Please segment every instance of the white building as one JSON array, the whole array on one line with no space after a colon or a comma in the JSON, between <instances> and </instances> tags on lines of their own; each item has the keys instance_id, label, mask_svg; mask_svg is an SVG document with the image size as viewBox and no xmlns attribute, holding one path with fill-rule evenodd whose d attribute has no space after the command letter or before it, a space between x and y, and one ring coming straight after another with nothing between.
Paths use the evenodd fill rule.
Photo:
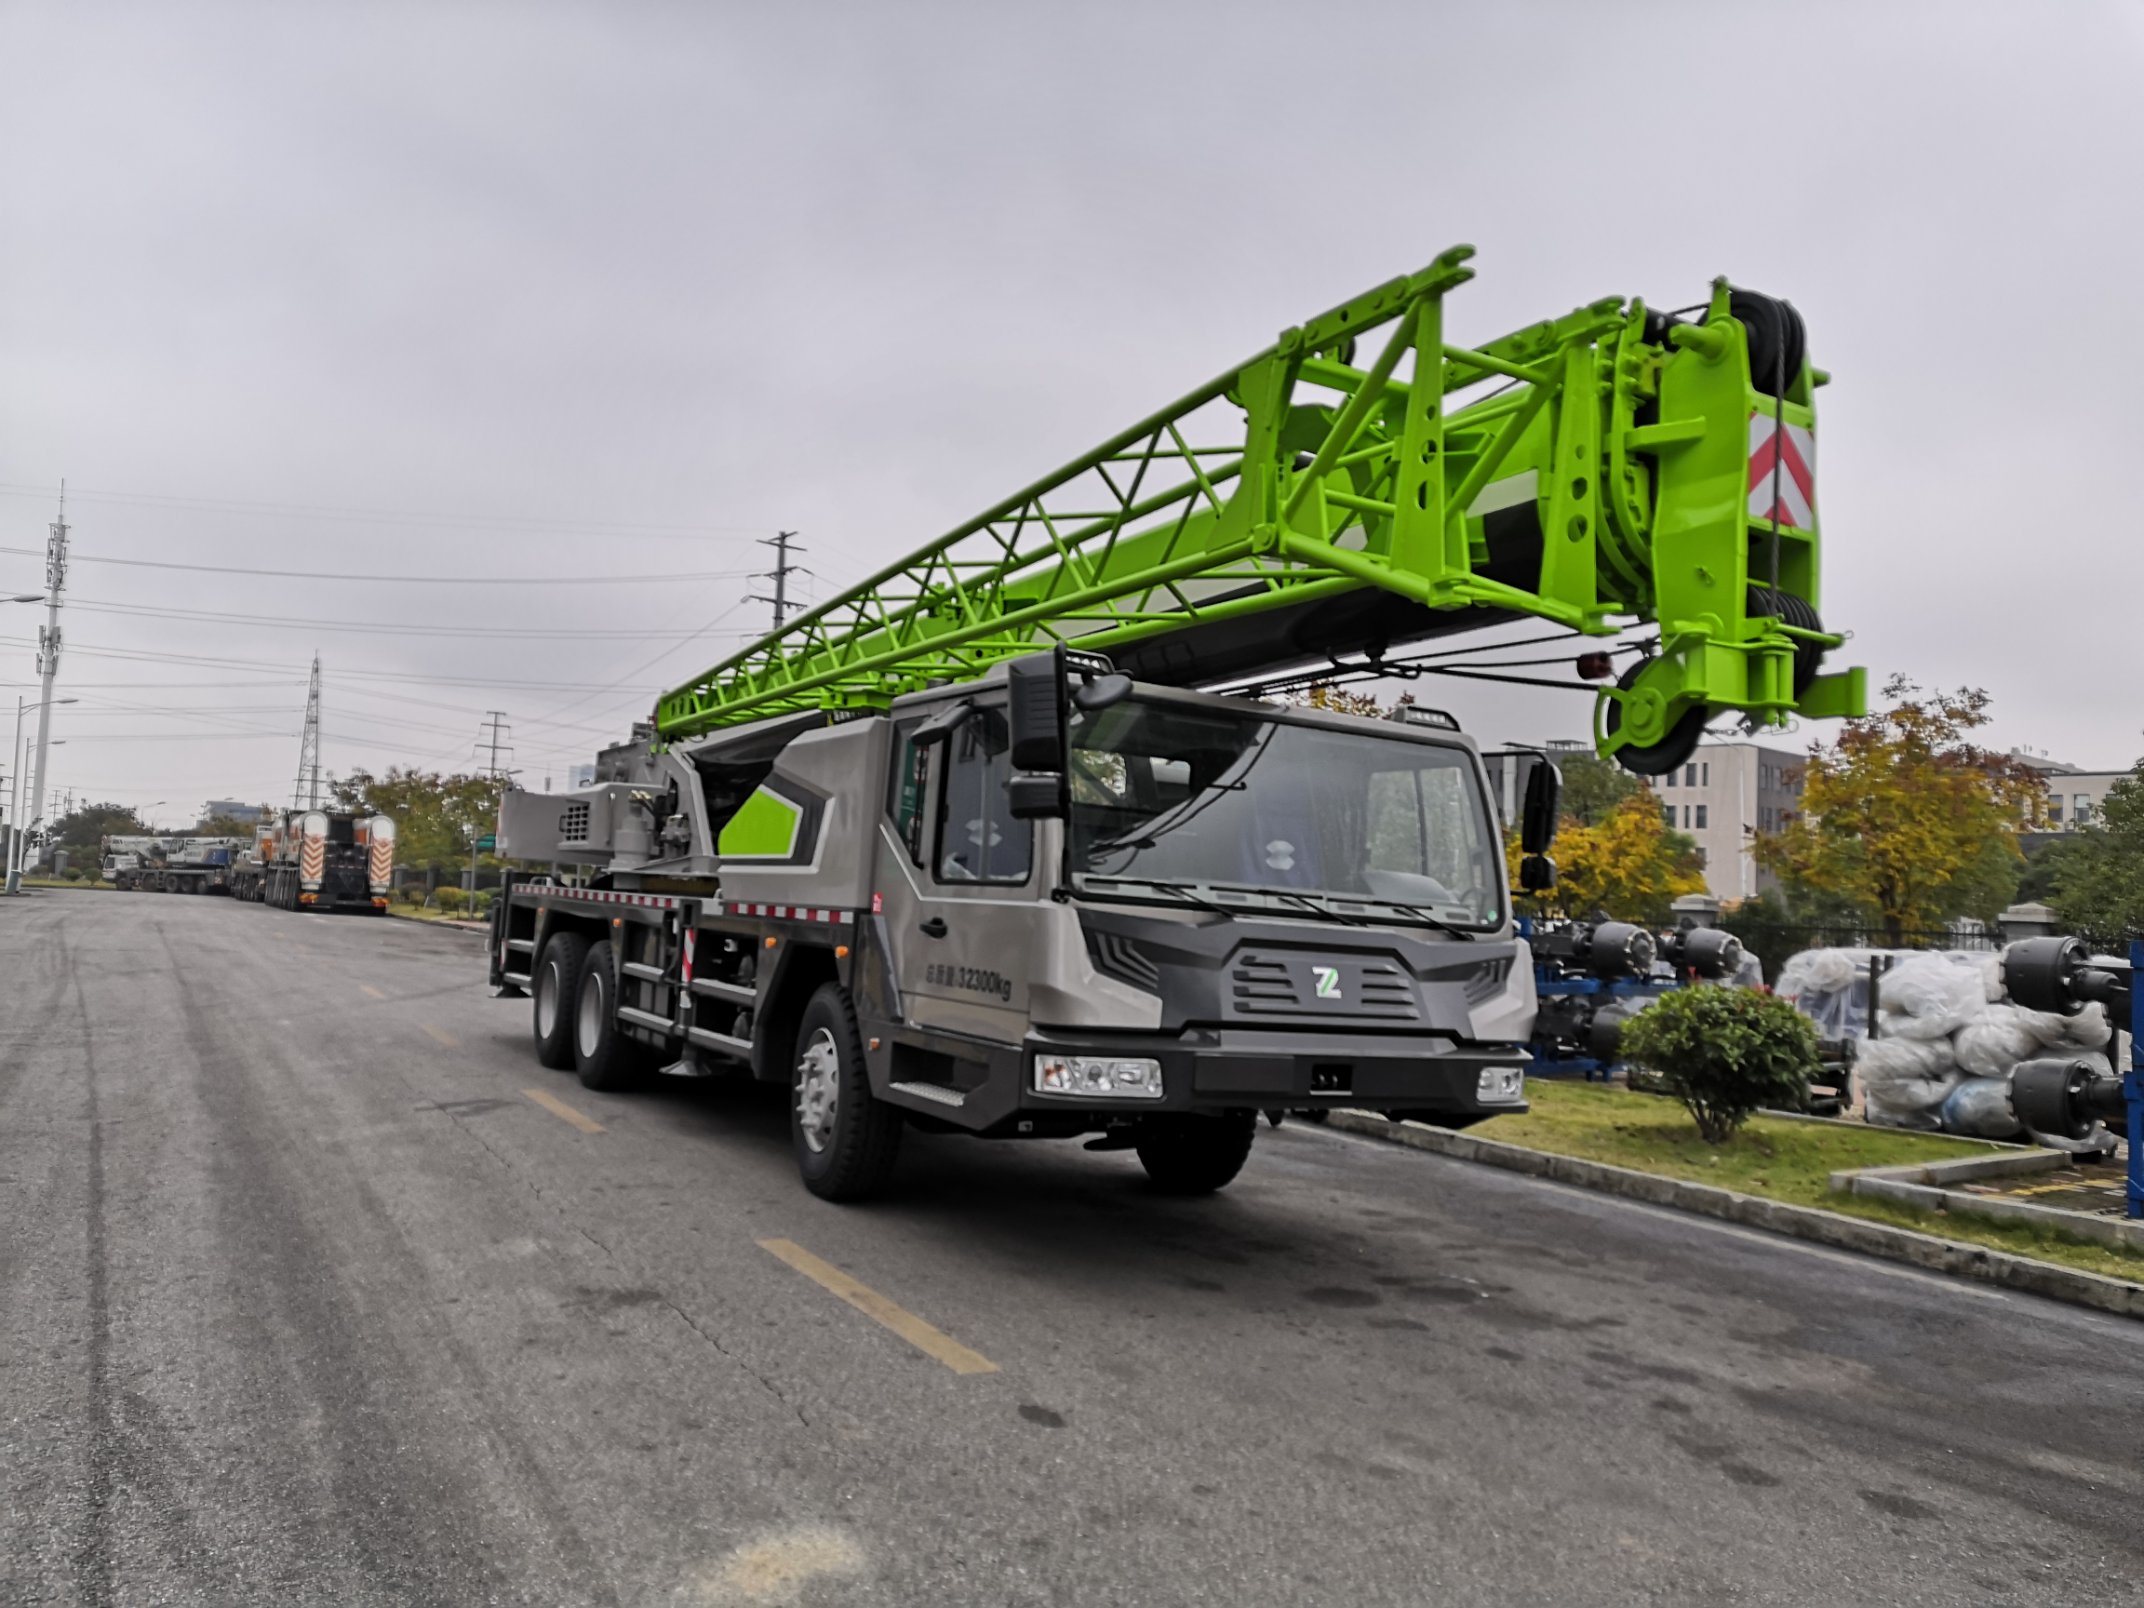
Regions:
<instances>
[{"instance_id":1,"label":"white building","mask_svg":"<svg viewBox=\"0 0 2144 1608\"><path fill-rule=\"evenodd\" d=\"M1726 904L1756 896L1778 885L1776 877L1758 867L1751 849L1755 833L1776 831L1800 814L1805 757L1750 742L1703 742L1686 764L1673 773L1649 779L1667 825L1697 841L1709 893Z\"/></svg>"},{"instance_id":2,"label":"white building","mask_svg":"<svg viewBox=\"0 0 2144 1608\"><path fill-rule=\"evenodd\" d=\"M2073 831L2095 824L2102 814L2106 793L2114 783L2134 774L2131 770L2092 772L2028 751L2013 751L2013 756L2040 774L2047 787L2047 815L2044 830L2051 833Z\"/></svg>"}]
</instances>

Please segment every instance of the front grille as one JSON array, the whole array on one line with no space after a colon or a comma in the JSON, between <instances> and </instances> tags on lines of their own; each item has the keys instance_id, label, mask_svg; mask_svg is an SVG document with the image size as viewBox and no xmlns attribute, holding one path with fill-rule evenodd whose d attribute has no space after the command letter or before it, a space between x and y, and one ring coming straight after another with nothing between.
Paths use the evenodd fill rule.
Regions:
<instances>
[{"instance_id":1,"label":"front grille","mask_svg":"<svg viewBox=\"0 0 2144 1608\"><path fill-rule=\"evenodd\" d=\"M1230 976L1233 1009L1240 1016L1316 1015L1320 1017L1400 1022L1419 1019L1419 1008L1414 981L1401 965L1389 959L1359 960L1249 954L1238 961ZM1321 997L1315 992L1317 968L1330 966L1338 973L1336 993Z\"/></svg>"},{"instance_id":2,"label":"front grille","mask_svg":"<svg viewBox=\"0 0 2144 1608\"><path fill-rule=\"evenodd\" d=\"M1365 964L1360 972L1361 1014L1396 1020L1414 1020L1418 1014L1416 992L1411 978L1393 962L1374 961Z\"/></svg>"},{"instance_id":3,"label":"front grille","mask_svg":"<svg viewBox=\"0 0 2144 1608\"><path fill-rule=\"evenodd\" d=\"M1246 1014L1293 1014L1301 1009L1297 986L1285 962L1251 956L1240 960L1232 975L1233 992L1237 1011Z\"/></svg>"}]
</instances>

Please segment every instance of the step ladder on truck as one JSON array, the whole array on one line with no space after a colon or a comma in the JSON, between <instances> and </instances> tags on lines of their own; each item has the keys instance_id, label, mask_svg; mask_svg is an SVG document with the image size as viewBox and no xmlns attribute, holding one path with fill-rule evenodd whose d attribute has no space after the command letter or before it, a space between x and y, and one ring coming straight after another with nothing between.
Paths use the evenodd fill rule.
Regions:
<instances>
[{"instance_id":1,"label":"step ladder on truck","mask_svg":"<svg viewBox=\"0 0 2144 1608\"><path fill-rule=\"evenodd\" d=\"M1446 340L1446 300L1472 273L1462 248L1290 330L1267 350L673 691L575 794L508 793L500 809L500 854L549 871L512 874L493 908L491 983L531 995L538 1057L598 1088L622 1087L650 1068L681 1076L745 1075L789 1085L793 1145L806 1186L829 1199L861 1198L884 1182L906 1127L1000 1137L1092 1136L1092 1147L1132 1149L1161 1189L1198 1194L1227 1184L1249 1154L1258 1113L1360 1106L1457 1126L1524 1105L1524 1047L1537 1009L1530 955L1513 928L1502 827L1478 749L1446 715L1412 706L1383 721L1274 701L1289 686L1451 671L1457 639L1528 619L1552 625L1588 678L1608 670L1603 639L1656 627L1622 676L1596 690L1595 745L1642 774L1679 765L1714 718L1762 726L1863 710L1862 672L1824 673L1813 490L1815 371L1791 306L1720 282L1689 316L1612 298L1472 348ZM1545 881L1558 778L1545 759L1522 782L1524 879Z\"/></svg>"}]
</instances>

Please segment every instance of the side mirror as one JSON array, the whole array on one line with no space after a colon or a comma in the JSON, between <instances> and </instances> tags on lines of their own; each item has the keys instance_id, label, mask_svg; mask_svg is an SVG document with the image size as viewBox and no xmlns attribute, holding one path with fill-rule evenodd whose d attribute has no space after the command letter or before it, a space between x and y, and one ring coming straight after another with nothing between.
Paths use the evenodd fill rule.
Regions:
<instances>
[{"instance_id":1,"label":"side mirror","mask_svg":"<svg viewBox=\"0 0 2144 1608\"><path fill-rule=\"evenodd\" d=\"M1016 660L1008 664L1010 757L1014 770L1061 773L1066 762L1065 696L1066 670L1062 647L1050 652Z\"/></svg>"},{"instance_id":2,"label":"side mirror","mask_svg":"<svg viewBox=\"0 0 2144 1608\"><path fill-rule=\"evenodd\" d=\"M1007 783L1009 811L1014 820L1059 819L1065 815L1063 777L1056 773L1015 774Z\"/></svg>"},{"instance_id":3,"label":"side mirror","mask_svg":"<svg viewBox=\"0 0 2144 1608\"><path fill-rule=\"evenodd\" d=\"M1111 673L1094 677L1082 683L1073 694L1072 702L1084 712L1098 712L1108 708L1130 696L1133 690L1133 683L1130 677L1119 673Z\"/></svg>"},{"instance_id":4,"label":"side mirror","mask_svg":"<svg viewBox=\"0 0 2144 1608\"><path fill-rule=\"evenodd\" d=\"M974 714L974 704L962 698L919 723L910 734L910 741L919 748L927 748L945 741Z\"/></svg>"},{"instance_id":5,"label":"side mirror","mask_svg":"<svg viewBox=\"0 0 2144 1608\"><path fill-rule=\"evenodd\" d=\"M1520 891L1527 894L1541 894L1552 890L1556 884L1556 869L1552 860L1544 854L1530 853L1521 860L1519 871Z\"/></svg>"},{"instance_id":6,"label":"side mirror","mask_svg":"<svg viewBox=\"0 0 2144 1608\"><path fill-rule=\"evenodd\" d=\"M1561 777L1553 764L1543 756L1533 765L1525 782L1521 817L1520 848L1528 856L1545 856L1555 837L1559 815Z\"/></svg>"}]
</instances>

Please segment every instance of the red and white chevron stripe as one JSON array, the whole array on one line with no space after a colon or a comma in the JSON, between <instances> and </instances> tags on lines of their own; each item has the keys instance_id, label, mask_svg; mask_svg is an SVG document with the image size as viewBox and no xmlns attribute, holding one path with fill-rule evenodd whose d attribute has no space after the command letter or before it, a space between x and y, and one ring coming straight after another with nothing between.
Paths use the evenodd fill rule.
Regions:
<instances>
[{"instance_id":1,"label":"red and white chevron stripe","mask_svg":"<svg viewBox=\"0 0 2144 1608\"><path fill-rule=\"evenodd\" d=\"M727 907L732 914L827 923L844 923L854 918L850 912L832 909L744 903L739 903Z\"/></svg>"},{"instance_id":2,"label":"red and white chevron stripe","mask_svg":"<svg viewBox=\"0 0 2144 1608\"><path fill-rule=\"evenodd\" d=\"M1750 416L1748 466L1748 510L1751 518L1814 531L1814 430L1788 421L1776 421L1772 414L1753 410Z\"/></svg>"},{"instance_id":3,"label":"red and white chevron stripe","mask_svg":"<svg viewBox=\"0 0 2144 1608\"><path fill-rule=\"evenodd\" d=\"M678 897L623 891L567 887L548 883L525 883L516 885L515 893L524 897L546 897L574 901L670 910L692 902ZM754 903L728 903L711 900L700 902L700 911L709 916L735 915L837 924L847 923L856 918L854 912L828 907L807 907Z\"/></svg>"}]
</instances>

